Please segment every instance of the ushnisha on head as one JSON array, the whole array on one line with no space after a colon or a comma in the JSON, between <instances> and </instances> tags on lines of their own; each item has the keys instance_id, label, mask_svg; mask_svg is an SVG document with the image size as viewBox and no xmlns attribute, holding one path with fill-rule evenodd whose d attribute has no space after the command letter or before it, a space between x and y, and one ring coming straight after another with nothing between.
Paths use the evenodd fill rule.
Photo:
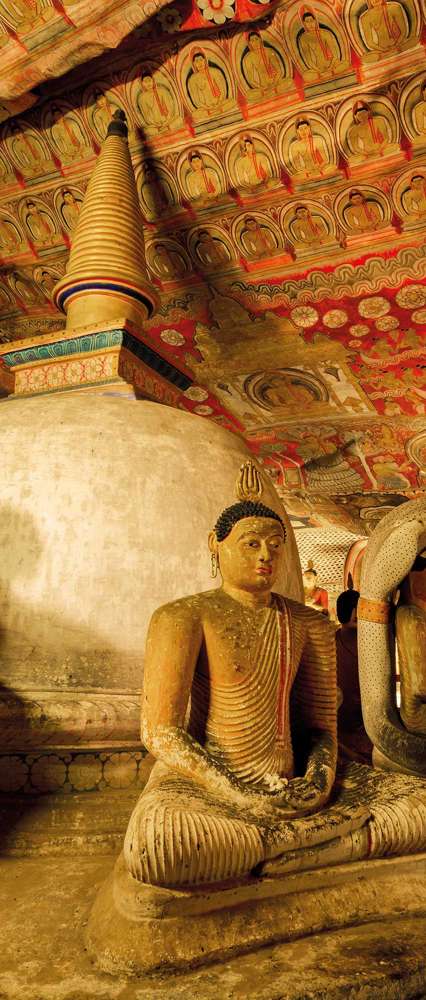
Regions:
<instances>
[{"instance_id":1,"label":"ushnisha on head","mask_svg":"<svg viewBox=\"0 0 426 1000\"><path fill-rule=\"evenodd\" d=\"M270 592L277 575L286 536L285 526L279 515L259 500L264 490L258 471L252 462L249 460L241 466L236 492L239 501L222 512L209 536L209 545L212 563L212 576L216 576L219 567L224 586L253 593Z\"/></svg>"}]
</instances>

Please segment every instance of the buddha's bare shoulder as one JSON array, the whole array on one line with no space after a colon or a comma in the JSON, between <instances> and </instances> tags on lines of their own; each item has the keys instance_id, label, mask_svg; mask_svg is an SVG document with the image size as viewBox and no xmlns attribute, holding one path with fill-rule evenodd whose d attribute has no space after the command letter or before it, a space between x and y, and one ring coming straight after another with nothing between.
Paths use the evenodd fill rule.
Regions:
<instances>
[{"instance_id":1,"label":"buddha's bare shoulder","mask_svg":"<svg viewBox=\"0 0 426 1000\"><path fill-rule=\"evenodd\" d=\"M156 609L152 616L151 621L152 625L171 624L194 624L201 623L205 617L219 609L221 604L221 591L216 588L209 591L206 591L180 598L174 601L165 604Z\"/></svg>"}]
</instances>

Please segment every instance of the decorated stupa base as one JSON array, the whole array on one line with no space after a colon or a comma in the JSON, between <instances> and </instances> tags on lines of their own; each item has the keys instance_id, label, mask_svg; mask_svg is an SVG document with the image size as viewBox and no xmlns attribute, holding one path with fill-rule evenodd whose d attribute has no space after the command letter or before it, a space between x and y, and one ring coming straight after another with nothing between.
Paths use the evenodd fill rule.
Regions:
<instances>
[{"instance_id":1,"label":"decorated stupa base","mask_svg":"<svg viewBox=\"0 0 426 1000\"><path fill-rule=\"evenodd\" d=\"M135 398L146 398L177 407L182 394L192 383L191 378L162 357L140 339L138 326L123 317L111 321L92 324L76 329L59 330L27 340L13 342L0 346L0 387L7 395L17 397L81 390L98 389L103 386L115 386Z\"/></svg>"}]
</instances>

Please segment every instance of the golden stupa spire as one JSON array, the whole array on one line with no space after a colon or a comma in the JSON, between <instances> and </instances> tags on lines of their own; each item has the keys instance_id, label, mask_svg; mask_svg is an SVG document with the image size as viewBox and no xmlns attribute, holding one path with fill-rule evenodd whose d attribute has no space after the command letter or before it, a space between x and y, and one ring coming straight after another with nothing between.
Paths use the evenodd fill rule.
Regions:
<instances>
[{"instance_id":1,"label":"golden stupa spire","mask_svg":"<svg viewBox=\"0 0 426 1000\"><path fill-rule=\"evenodd\" d=\"M56 286L54 294L55 303L67 314L67 330L122 319L129 319L139 324L152 314L157 302L156 295L147 278L144 252L143 221L139 204L134 172L130 156L127 138L128 131L124 111L117 110L113 117L86 192L74 236L66 273Z\"/></svg>"}]
</instances>

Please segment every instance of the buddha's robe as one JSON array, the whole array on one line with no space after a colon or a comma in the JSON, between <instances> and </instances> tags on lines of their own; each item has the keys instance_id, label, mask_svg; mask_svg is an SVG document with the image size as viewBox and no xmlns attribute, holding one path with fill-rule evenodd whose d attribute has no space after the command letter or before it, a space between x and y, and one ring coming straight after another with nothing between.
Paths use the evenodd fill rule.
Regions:
<instances>
[{"instance_id":1,"label":"buddha's robe","mask_svg":"<svg viewBox=\"0 0 426 1000\"><path fill-rule=\"evenodd\" d=\"M423 99L414 106L413 113L413 122L418 133L422 134L426 132L426 99Z\"/></svg>"},{"instance_id":2,"label":"buddha's robe","mask_svg":"<svg viewBox=\"0 0 426 1000\"><path fill-rule=\"evenodd\" d=\"M388 124L385 118L380 115L369 115L367 122L353 124L348 131L348 143L349 147L354 154L366 157L380 155L392 143L392 138Z\"/></svg>"},{"instance_id":3,"label":"buddha's robe","mask_svg":"<svg viewBox=\"0 0 426 1000\"><path fill-rule=\"evenodd\" d=\"M315 73L320 78L330 76L337 67L340 67L341 61L341 55L339 45L336 37L331 30L321 27L317 24L315 31L311 32L303 30L300 36L299 42L300 52L304 62L310 71Z\"/></svg>"},{"instance_id":4,"label":"buddha's robe","mask_svg":"<svg viewBox=\"0 0 426 1000\"><path fill-rule=\"evenodd\" d=\"M244 72L251 87L265 92L269 90L274 90L283 78L283 67L280 58L271 46L266 46L262 43L257 50L249 50L243 58L242 63Z\"/></svg>"},{"instance_id":5,"label":"buddha's robe","mask_svg":"<svg viewBox=\"0 0 426 1000\"><path fill-rule=\"evenodd\" d=\"M268 157L262 153L255 150L250 153L245 152L237 157L235 163L235 168L237 180L239 186L249 188L258 186L264 183L271 178L272 174L271 166Z\"/></svg>"},{"instance_id":6,"label":"buddha's robe","mask_svg":"<svg viewBox=\"0 0 426 1000\"><path fill-rule=\"evenodd\" d=\"M289 153L297 173L309 175L315 175L319 176L329 168L330 162L330 158L326 144L322 137L311 134L306 138L298 138L291 143Z\"/></svg>"},{"instance_id":7,"label":"buddha's robe","mask_svg":"<svg viewBox=\"0 0 426 1000\"><path fill-rule=\"evenodd\" d=\"M166 128L177 116L177 112L173 98L168 88L154 81L153 87L149 90L142 88L138 95L137 101L143 122L146 128L153 132Z\"/></svg>"},{"instance_id":8,"label":"buddha's robe","mask_svg":"<svg viewBox=\"0 0 426 1000\"><path fill-rule=\"evenodd\" d=\"M220 188L218 178L216 172L211 168L203 164L202 169L198 170L190 169L185 178L188 195L191 200L203 199L216 197L220 192Z\"/></svg>"},{"instance_id":9,"label":"buddha's robe","mask_svg":"<svg viewBox=\"0 0 426 1000\"><path fill-rule=\"evenodd\" d=\"M290 726L290 697L291 691L295 719L302 728L335 732L336 706L334 633L328 622L315 612L297 603L274 595L272 606L264 610L257 646L252 655L253 668L242 676L240 681L213 687L207 675L196 669L191 690L191 708L187 732L209 752L213 760L222 764L239 779L250 786L256 786L280 776L290 778L295 774ZM300 846L299 835L294 833L292 825L281 821L265 829L226 801L220 801L190 779L157 762L129 823L125 844L126 863L135 878L153 884L189 884L218 881L248 872L261 861L275 853L276 841L284 836L290 846ZM335 836L341 825L348 830L348 815L336 814L329 828L318 833L319 840Z\"/></svg>"},{"instance_id":10,"label":"buddha's robe","mask_svg":"<svg viewBox=\"0 0 426 1000\"><path fill-rule=\"evenodd\" d=\"M409 35L409 24L402 4L393 0L385 0L380 7L371 7L360 15L359 25L361 33L368 48L374 52L385 54L391 51L400 49L407 40Z\"/></svg>"},{"instance_id":11,"label":"buddha's robe","mask_svg":"<svg viewBox=\"0 0 426 1000\"><path fill-rule=\"evenodd\" d=\"M194 69L188 78L187 85L188 91L192 102L195 108L199 110L204 109L208 111L219 108L227 100L227 87L225 78L221 71L209 63L204 70L200 70Z\"/></svg>"},{"instance_id":12,"label":"buddha's robe","mask_svg":"<svg viewBox=\"0 0 426 1000\"><path fill-rule=\"evenodd\" d=\"M333 793L333 801L314 815L302 818L259 820L160 761L156 763L129 822L124 848L125 863L134 878L144 883L167 886L188 886L204 883L216 883L245 875L263 861L265 872L275 873L364 858L419 851L426 846L426 782L412 777L377 773L360 764L342 768ZM327 620L302 604L273 595L272 606L263 610L257 645L251 658L252 668L243 673L241 681L212 686L209 676L196 667L191 693L188 733L207 750L212 760L226 766L241 782L253 787L272 786L278 776L292 778L295 768L292 744L297 752L301 736L308 731L328 732L335 740L336 702L334 631ZM167 607L177 609L190 606L191 597ZM215 592L195 596L213 601Z\"/></svg>"}]
</instances>

